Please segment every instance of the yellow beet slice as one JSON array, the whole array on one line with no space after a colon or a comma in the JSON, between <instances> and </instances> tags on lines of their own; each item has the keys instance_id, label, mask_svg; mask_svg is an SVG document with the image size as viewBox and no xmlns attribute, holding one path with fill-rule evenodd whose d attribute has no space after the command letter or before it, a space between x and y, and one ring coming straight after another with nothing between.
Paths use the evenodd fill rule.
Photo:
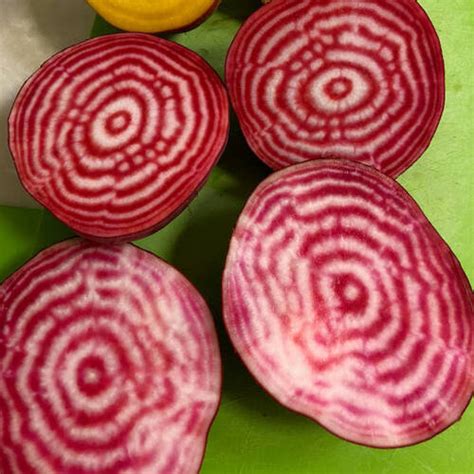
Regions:
<instances>
[{"instance_id":1,"label":"yellow beet slice","mask_svg":"<svg viewBox=\"0 0 474 474\"><path fill-rule=\"evenodd\" d=\"M87 0L90 6L109 23L123 30L128 31L154 33L188 29L199 24L207 18L219 4L221 0L101 0Z\"/></svg>"}]
</instances>

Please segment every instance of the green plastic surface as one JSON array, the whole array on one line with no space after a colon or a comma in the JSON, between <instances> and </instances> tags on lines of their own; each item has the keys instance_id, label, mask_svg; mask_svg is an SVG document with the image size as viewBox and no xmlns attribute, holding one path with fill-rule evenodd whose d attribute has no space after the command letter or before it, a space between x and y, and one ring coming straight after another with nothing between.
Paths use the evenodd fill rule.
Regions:
<instances>
[{"instance_id":1,"label":"green plastic surface","mask_svg":"<svg viewBox=\"0 0 474 474\"><path fill-rule=\"evenodd\" d=\"M417 446L393 450L380 450L358 446L336 438L318 425L281 407L259 388L235 355L223 330L221 313L220 280L227 248L232 229L243 204L254 188L269 172L248 149L234 120L227 150L206 185L188 208L166 228L146 239L139 241L139 245L154 252L177 267L201 290L214 313L221 343L224 366L224 388L220 410L211 430L201 474L306 474L321 473L406 474L429 473L473 474L474 470L474 403L470 405L460 421L433 439ZM473 146L474 126L474 2L470 0L424 0L420 2L429 14L440 36L445 58L447 81L447 104L440 127L431 145L422 158L399 179L418 202L430 220L457 255L472 282L474 277L474 188ZM4 278L41 249L73 234L46 211L0 207L0 279ZM259 5L256 0L223 0L221 7L208 21L193 31L170 37L202 54L222 75L226 50L240 24ZM110 33L113 29L98 18L92 32L96 35Z\"/></svg>"}]
</instances>

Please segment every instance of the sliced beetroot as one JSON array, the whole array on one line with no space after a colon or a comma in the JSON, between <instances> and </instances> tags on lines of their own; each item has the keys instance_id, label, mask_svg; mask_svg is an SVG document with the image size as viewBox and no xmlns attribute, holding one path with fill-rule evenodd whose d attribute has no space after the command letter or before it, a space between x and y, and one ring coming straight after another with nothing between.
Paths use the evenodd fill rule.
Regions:
<instances>
[{"instance_id":1,"label":"sliced beetroot","mask_svg":"<svg viewBox=\"0 0 474 474\"><path fill-rule=\"evenodd\" d=\"M439 122L444 105L444 66L438 37L428 17L415 0L368 0L357 2L350 0L274 0L251 16L238 33L227 58L226 77L231 99L247 141L259 158L275 169L317 158L346 158L368 164L393 177L401 173L420 157L429 144Z\"/></svg>"},{"instance_id":2,"label":"sliced beetroot","mask_svg":"<svg viewBox=\"0 0 474 474\"><path fill-rule=\"evenodd\" d=\"M223 150L228 135L228 102L224 87L218 76L205 61L193 52L173 42L143 34L116 34L93 39L73 46L50 59L28 80L17 97L9 118L9 142L18 172L24 186L34 197L79 234L98 240L129 240L146 235L163 226L189 202L203 183Z\"/></svg>"},{"instance_id":3,"label":"sliced beetroot","mask_svg":"<svg viewBox=\"0 0 474 474\"><path fill-rule=\"evenodd\" d=\"M315 420L337 435L353 442L379 447L396 447L413 444L430 438L460 418L471 397L474 371L473 342L473 310L470 285L457 260L412 199L395 181L366 166L343 160L316 160L286 168L264 181L251 197L240 217L232 238L223 280L224 320L231 339L244 362L260 384L282 404Z\"/></svg>"},{"instance_id":4,"label":"sliced beetroot","mask_svg":"<svg viewBox=\"0 0 474 474\"><path fill-rule=\"evenodd\" d=\"M204 301L192 285L172 267L154 256L129 244L106 247L72 239L45 250L0 285L0 457L2 474L19 473L132 474L190 474L198 471L202 458L208 430L216 411L220 396L221 375L219 350L212 319Z\"/></svg>"}]
</instances>

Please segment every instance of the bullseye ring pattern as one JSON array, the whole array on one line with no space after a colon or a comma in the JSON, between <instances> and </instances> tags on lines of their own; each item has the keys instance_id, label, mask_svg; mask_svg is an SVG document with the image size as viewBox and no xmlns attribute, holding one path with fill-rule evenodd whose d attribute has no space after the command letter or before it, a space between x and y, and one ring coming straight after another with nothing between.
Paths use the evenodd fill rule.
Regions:
<instances>
[{"instance_id":1,"label":"bullseye ring pattern","mask_svg":"<svg viewBox=\"0 0 474 474\"><path fill-rule=\"evenodd\" d=\"M439 122L444 105L444 66L438 37L428 17L415 0L367 0L355 2L351 0L275 0L251 16L238 33L229 51L226 66L226 82L245 137L257 156L274 169L279 169L291 164L318 158L345 158L365 163L395 178L420 157L429 144Z\"/></svg>"},{"instance_id":2,"label":"bullseye ring pattern","mask_svg":"<svg viewBox=\"0 0 474 474\"><path fill-rule=\"evenodd\" d=\"M45 63L26 83L17 97L9 119L9 144L22 183L33 196L79 234L98 240L130 240L147 234L161 227L177 214L196 193L205 180L224 148L228 132L228 101L224 87L218 76L205 61L193 52L175 43L146 34L116 34L85 41L58 54Z\"/></svg>"},{"instance_id":3,"label":"bullseye ring pattern","mask_svg":"<svg viewBox=\"0 0 474 474\"><path fill-rule=\"evenodd\" d=\"M474 355L474 319L470 285L457 260L408 194L392 179L366 166L343 160L316 160L287 168L271 176L257 188L242 212L232 238L223 280L224 319L233 344L251 372L265 389L284 405L316 420L332 432L351 441L372 446L393 447L412 444L430 438L457 420L469 402L473 391Z\"/></svg>"},{"instance_id":4,"label":"bullseye ring pattern","mask_svg":"<svg viewBox=\"0 0 474 474\"><path fill-rule=\"evenodd\" d=\"M211 315L200 295L179 272L154 256L131 245L105 247L72 239L45 250L0 285L0 457L2 474L24 473L33 474L59 473L96 474L188 474L197 472L203 455L208 430L219 403L221 382L219 349Z\"/></svg>"}]
</instances>

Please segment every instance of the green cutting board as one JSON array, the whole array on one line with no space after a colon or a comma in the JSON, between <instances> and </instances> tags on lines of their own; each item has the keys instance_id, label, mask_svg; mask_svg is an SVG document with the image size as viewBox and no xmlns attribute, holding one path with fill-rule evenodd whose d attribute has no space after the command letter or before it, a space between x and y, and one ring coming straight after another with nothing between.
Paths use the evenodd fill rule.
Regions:
<instances>
[{"instance_id":1,"label":"green cutting board","mask_svg":"<svg viewBox=\"0 0 474 474\"><path fill-rule=\"evenodd\" d=\"M163 230L137 243L175 265L202 291L213 311L220 337L224 367L224 387L221 406L210 433L201 474L312 474L316 473L407 474L429 473L474 474L474 407L472 403L464 414L462 420L432 440L416 446L394 450L380 450L358 446L336 438L318 425L281 407L259 388L235 355L223 330L221 311L220 280L228 244L232 229L243 204L254 188L270 171L255 158L246 145L234 120L228 148L206 185L188 208ZM440 127L428 151L399 180L420 204L427 216L458 256L471 281L474 277L474 192L473 188L474 84L474 2L470 0L424 0L420 2L429 14L441 38L447 71L447 104ZM73 234L46 211L0 207L0 279L4 278L41 249ZM226 51L240 24L258 5L257 0L223 0L221 7L205 24L190 32L170 37L202 54L222 75ZM94 36L113 32L113 28L98 18L93 29Z\"/></svg>"}]
</instances>

